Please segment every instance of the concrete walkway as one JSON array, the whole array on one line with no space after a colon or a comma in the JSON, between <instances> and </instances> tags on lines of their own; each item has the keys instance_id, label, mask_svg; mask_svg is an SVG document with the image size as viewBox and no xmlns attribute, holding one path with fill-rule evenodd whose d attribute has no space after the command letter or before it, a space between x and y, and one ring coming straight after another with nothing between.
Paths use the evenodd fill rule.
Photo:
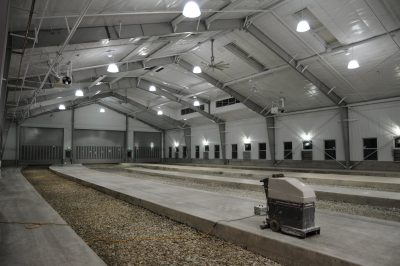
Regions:
<instances>
[{"instance_id":1,"label":"concrete walkway","mask_svg":"<svg viewBox=\"0 0 400 266\"><path fill-rule=\"evenodd\" d=\"M348 186L369 187L379 189L388 189L388 190L400 192L400 178L394 177L373 176L353 175L347 175L312 173L305 173L284 171L285 176L297 178L315 184L327 185ZM211 167L184 166L180 165L154 164L125 163L120 165L124 167L140 167L152 169L175 171L213 175L219 175L232 177L253 178L259 180L272 174L282 172L278 171L252 170Z\"/></svg>"},{"instance_id":2,"label":"concrete walkway","mask_svg":"<svg viewBox=\"0 0 400 266\"><path fill-rule=\"evenodd\" d=\"M346 202L360 204L393 208L400 208L400 193L394 192L379 191L364 189L358 189L346 187L341 187L317 185L311 185L314 189L319 200L324 200L341 201ZM170 178L184 180L194 180L197 182L207 184L215 184L232 188L252 190L257 191L263 191L262 185L259 180L240 178L234 178L222 176L214 176L199 174L195 174L183 172L160 170L156 170L139 167L134 167L130 168L125 168L125 170L136 173Z\"/></svg>"},{"instance_id":3,"label":"concrete walkway","mask_svg":"<svg viewBox=\"0 0 400 266\"><path fill-rule=\"evenodd\" d=\"M397 265L400 260L400 223L323 211L317 211L317 224L321 226L321 235L314 236L304 240L274 232L270 230L260 230L259 226L265 217L252 216L254 205L265 203L258 200L231 196L189 188L180 187L137 178L95 171L79 165L70 166L51 166L51 170L64 176L100 190L114 196L144 207L152 211L196 228L200 230L245 247L250 250L289 265Z\"/></svg>"},{"instance_id":4,"label":"concrete walkway","mask_svg":"<svg viewBox=\"0 0 400 266\"><path fill-rule=\"evenodd\" d=\"M106 265L86 244L58 214L37 192L31 185L22 175L19 168L4 168L1 170L0 183L0 265L17 265L42 266L47 265L51 266L58 265L81 265L85 266L92 265Z\"/></svg>"}]
</instances>

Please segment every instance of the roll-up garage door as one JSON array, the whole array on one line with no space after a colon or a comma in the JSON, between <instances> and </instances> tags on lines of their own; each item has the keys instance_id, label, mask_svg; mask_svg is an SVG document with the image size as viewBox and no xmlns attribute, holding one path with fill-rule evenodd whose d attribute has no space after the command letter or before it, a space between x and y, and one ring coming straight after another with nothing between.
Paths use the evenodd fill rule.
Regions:
<instances>
[{"instance_id":1,"label":"roll-up garage door","mask_svg":"<svg viewBox=\"0 0 400 266\"><path fill-rule=\"evenodd\" d=\"M19 161L24 164L43 164L62 163L63 157L64 130L57 128L49 128L27 127L21 127L20 136L20 152Z\"/></svg>"},{"instance_id":2,"label":"roll-up garage door","mask_svg":"<svg viewBox=\"0 0 400 266\"><path fill-rule=\"evenodd\" d=\"M134 131L134 141L135 147L134 160L137 162L159 162L161 159L161 132L146 132Z\"/></svg>"},{"instance_id":3,"label":"roll-up garage door","mask_svg":"<svg viewBox=\"0 0 400 266\"><path fill-rule=\"evenodd\" d=\"M74 146L73 163L118 163L122 162L123 158L124 147L125 131L92 130L88 130L78 129L74 131Z\"/></svg>"}]
</instances>

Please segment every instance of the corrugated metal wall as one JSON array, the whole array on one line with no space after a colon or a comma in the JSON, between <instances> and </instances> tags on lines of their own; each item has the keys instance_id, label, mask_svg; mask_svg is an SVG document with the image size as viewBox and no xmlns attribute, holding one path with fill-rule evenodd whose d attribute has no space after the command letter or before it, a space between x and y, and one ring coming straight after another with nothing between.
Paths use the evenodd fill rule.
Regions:
<instances>
[{"instance_id":1,"label":"corrugated metal wall","mask_svg":"<svg viewBox=\"0 0 400 266\"><path fill-rule=\"evenodd\" d=\"M160 132L148 132L134 131L134 160L137 162L159 162L161 159L162 146L161 141L162 143L162 137Z\"/></svg>"},{"instance_id":2,"label":"corrugated metal wall","mask_svg":"<svg viewBox=\"0 0 400 266\"><path fill-rule=\"evenodd\" d=\"M57 128L50 128L28 127L21 127L20 132L20 162L23 164L41 164L58 163L62 163L63 157L63 148L64 130Z\"/></svg>"},{"instance_id":3,"label":"corrugated metal wall","mask_svg":"<svg viewBox=\"0 0 400 266\"><path fill-rule=\"evenodd\" d=\"M75 129L74 132L73 163L119 163L123 161L123 153L125 152L124 145L125 131L92 130L82 129Z\"/></svg>"}]
</instances>

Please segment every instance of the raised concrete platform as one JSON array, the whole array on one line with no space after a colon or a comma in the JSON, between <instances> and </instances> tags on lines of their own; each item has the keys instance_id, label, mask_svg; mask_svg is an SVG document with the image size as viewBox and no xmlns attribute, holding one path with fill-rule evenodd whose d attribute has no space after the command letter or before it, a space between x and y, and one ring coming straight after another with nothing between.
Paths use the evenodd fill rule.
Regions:
<instances>
[{"instance_id":1,"label":"raised concrete platform","mask_svg":"<svg viewBox=\"0 0 400 266\"><path fill-rule=\"evenodd\" d=\"M0 265L33 265L42 266L47 265L51 266L58 265L106 265L66 223L50 205L45 201L22 175L19 168L3 168L1 171L0 182Z\"/></svg>"},{"instance_id":2,"label":"raised concrete platform","mask_svg":"<svg viewBox=\"0 0 400 266\"><path fill-rule=\"evenodd\" d=\"M394 192L379 191L364 189L358 189L346 187L325 186L319 185L311 185L315 191L318 199L323 200L341 201L344 202L360 204L393 208L400 208L400 193ZM182 180L194 180L199 183L208 184L215 184L228 187L240 189L245 189L257 191L263 191L262 185L259 180L239 178L233 178L222 176L215 176L187 173L188 172L183 172L149 169L141 167L124 168L130 172L131 172Z\"/></svg>"},{"instance_id":3,"label":"raised concrete platform","mask_svg":"<svg viewBox=\"0 0 400 266\"><path fill-rule=\"evenodd\" d=\"M202 160L202 163L190 163L182 162L184 163L176 162L170 162L173 164L186 166L187 165L202 167L207 167L211 168L215 167L220 168L243 169L254 170L279 171L286 172L286 171L291 172L314 173L324 173L344 175L364 175L368 176L370 175L375 176L396 177L400 177L400 173L397 169L393 170L393 165L400 166L400 164L392 162L379 162L382 163L389 163L392 170L386 169L381 171L371 170L342 169L332 168L325 168L316 166L313 168L298 167L280 166L263 166L259 166L242 164L240 165L207 163L206 160ZM309 163L307 162L295 161L298 163ZM376 163L372 161L363 162L366 163ZM376 165L375 168L379 168Z\"/></svg>"},{"instance_id":4,"label":"raised concrete platform","mask_svg":"<svg viewBox=\"0 0 400 266\"><path fill-rule=\"evenodd\" d=\"M259 226L265 217L252 216L254 205L265 203L258 200L236 197L194 189L164 184L157 182L91 170L79 165L69 166L51 166L51 170L64 176L140 206L159 214L189 225L200 230L245 247L250 250L289 265L397 265L400 260L400 223L323 211L316 212L317 224L321 226L321 234L304 240L274 232L270 230L260 230Z\"/></svg>"},{"instance_id":5,"label":"raised concrete platform","mask_svg":"<svg viewBox=\"0 0 400 266\"><path fill-rule=\"evenodd\" d=\"M323 185L350 186L365 187L400 192L400 178L395 177L373 176L351 175L326 174L291 172L282 172L286 175L284 176L297 178L309 183ZM280 171L254 170L211 167L203 167L159 164L143 164L126 163L120 165L125 168L132 167L138 167L163 170L176 171L188 173L194 173L210 175L218 175L231 177L252 178L257 180L275 173L280 173Z\"/></svg>"}]
</instances>

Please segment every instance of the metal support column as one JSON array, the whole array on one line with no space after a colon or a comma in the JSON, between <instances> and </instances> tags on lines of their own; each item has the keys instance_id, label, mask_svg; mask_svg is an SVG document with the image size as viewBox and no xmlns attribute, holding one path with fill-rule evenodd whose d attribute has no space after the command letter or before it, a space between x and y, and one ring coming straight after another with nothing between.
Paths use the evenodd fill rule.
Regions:
<instances>
[{"instance_id":1,"label":"metal support column","mask_svg":"<svg viewBox=\"0 0 400 266\"><path fill-rule=\"evenodd\" d=\"M350 141L349 122L349 116L348 107L341 107L340 110L342 136L344 148L344 152L345 162L346 168L350 168Z\"/></svg>"},{"instance_id":2,"label":"metal support column","mask_svg":"<svg viewBox=\"0 0 400 266\"><path fill-rule=\"evenodd\" d=\"M20 151L20 126L16 121L15 126L16 134L15 138L16 143L15 144L15 165L17 166L19 165Z\"/></svg>"},{"instance_id":3,"label":"metal support column","mask_svg":"<svg viewBox=\"0 0 400 266\"><path fill-rule=\"evenodd\" d=\"M123 158L124 162L128 162L128 155L127 157L128 150L128 146L129 140L128 142L129 130L129 117L127 114L125 117L125 133L124 148L123 150L124 154Z\"/></svg>"},{"instance_id":4,"label":"metal support column","mask_svg":"<svg viewBox=\"0 0 400 266\"><path fill-rule=\"evenodd\" d=\"M185 143L187 151L187 157L182 159L191 159L191 128L185 128L184 131L184 135Z\"/></svg>"},{"instance_id":5,"label":"metal support column","mask_svg":"<svg viewBox=\"0 0 400 266\"><path fill-rule=\"evenodd\" d=\"M267 132L268 138L269 147L270 153L270 157L273 164L275 165L276 161L276 157L275 152L276 148L275 133L275 117L273 116L268 116L270 117L266 117Z\"/></svg>"},{"instance_id":6,"label":"metal support column","mask_svg":"<svg viewBox=\"0 0 400 266\"><path fill-rule=\"evenodd\" d=\"M75 157L74 142L74 123L75 113L75 109L76 108L72 107L71 112L71 165L73 162Z\"/></svg>"},{"instance_id":7,"label":"metal support column","mask_svg":"<svg viewBox=\"0 0 400 266\"><path fill-rule=\"evenodd\" d=\"M161 153L162 162L165 162L165 147L166 145L165 130L162 130L161 134L162 136L162 141L161 145L162 155Z\"/></svg>"},{"instance_id":8,"label":"metal support column","mask_svg":"<svg viewBox=\"0 0 400 266\"><path fill-rule=\"evenodd\" d=\"M220 138L221 148L220 152L221 150L222 157L221 157L224 161L226 158L226 124L224 123L220 123L219 125L218 123Z\"/></svg>"}]
</instances>

